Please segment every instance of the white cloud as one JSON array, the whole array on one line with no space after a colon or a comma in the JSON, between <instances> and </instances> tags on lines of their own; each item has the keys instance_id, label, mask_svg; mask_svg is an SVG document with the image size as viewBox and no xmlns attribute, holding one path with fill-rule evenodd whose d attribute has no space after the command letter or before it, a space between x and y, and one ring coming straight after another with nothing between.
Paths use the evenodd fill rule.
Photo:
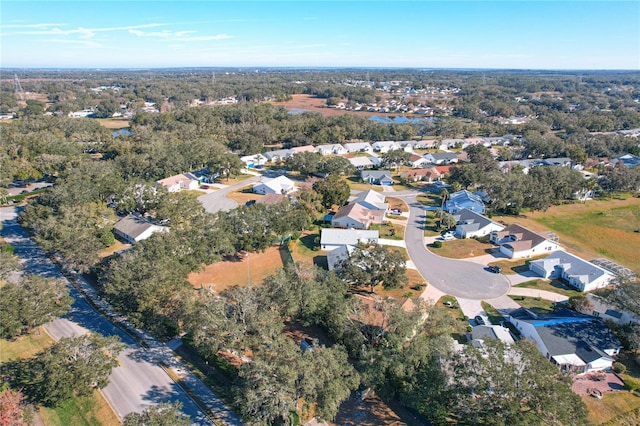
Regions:
<instances>
[{"instance_id":1,"label":"white cloud","mask_svg":"<svg viewBox=\"0 0 640 426\"><path fill-rule=\"evenodd\" d=\"M68 44L80 46L85 47L97 48L102 46L100 44L94 41L90 40L65 39L55 38L48 38L40 40L40 42L45 43Z\"/></svg>"},{"instance_id":2,"label":"white cloud","mask_svg":"<svg viewBox=\"0 0 640 426\"><path fill-rule=\"evenodd\" d=\"M179 31L175 32L167 30L150 32L141 31L136 29L130 29L128 32L139 37L148 38L154 38L160 40L166 40L180 42L201 41L220 40L232 38L232 36L227 34L206 35L200 36L190 36L196 31Z\"/></svg>"},{"instance_id":3,"label":"white cloud","mask_svg":"<svg viewBox=\"0 0 640 426\"><path fill-rule=\"evenodd\" d=\"M95 28L89 28L79 27L71 29L64 29L65 25L53 24L42 24L14 25L0 26L0 31L6 29L17 29L18 31L3 32L2 36L19 35L67 36L74 35L79 35L84 38L89 38L94 37L96 33L114 32L135 30L143 28L152 28L167 25L162 23L151 23L147 24L126 26L109 27ZM27 29L22 32L21 29Z\"/></svg>"}]
</instances>

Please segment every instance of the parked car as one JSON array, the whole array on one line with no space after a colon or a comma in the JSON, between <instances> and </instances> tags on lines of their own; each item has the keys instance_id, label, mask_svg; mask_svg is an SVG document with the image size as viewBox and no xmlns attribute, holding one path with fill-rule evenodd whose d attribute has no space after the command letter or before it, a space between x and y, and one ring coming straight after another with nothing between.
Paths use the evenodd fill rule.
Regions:
<instances>
[{"instance_id":1,"label":"parked car","mask_svg":"<svg viewBox=\"0 0 640 426\"><path fill-rule=\"evenodd\" d=\"M206 190L210 188L209 187L208 185L200 185L200 189Z\"/></svg>"},{"instance_id":2,"label":"parked car","mask_svg":"<svg viewBox=\"0 0 640 426\"><path fill-rule=\"evenodd\" d=\"M442 235L442 238L446 241L450 240L454 240L455 239L455 235L452 233L446 233Z\"/></svg>"},{"instance_id":3,"label":"parked car","mask_svg":"<svg viewBox=\"0 0 640 426\"><path fill-rule=\"evenodd\" d=\"M397 209L391 209L390 212L391 214L396 215L401 215L402 211L401 210L396 208Z\"/></svg>"},{"instance_id":4,"label":"parked car","mask_svg":"<svg viewBox=\"0 0 640 426\"><path fill-rule=\"evenodd\" d=\"M490 266L486 269L489 271L497 274L502 272L502 268L494 265L495 266Z\"/></svg>"},{"instance_id":5,"label":"parked car","mask_svg":"<svg viewBox=\"0 0 640 426\"><path fill-rule=\"evenodd\" d=\"M474 317L474 319L478 326L479 325L486 325L486 323L483 318L482 316L478 315Z\"/></svg>"}]
</instances>

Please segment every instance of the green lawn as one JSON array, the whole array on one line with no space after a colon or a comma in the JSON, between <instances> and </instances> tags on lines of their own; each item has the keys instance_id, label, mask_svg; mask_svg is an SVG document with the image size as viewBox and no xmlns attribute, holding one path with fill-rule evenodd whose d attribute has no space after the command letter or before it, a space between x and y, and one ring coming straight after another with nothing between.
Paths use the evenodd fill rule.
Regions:
<instances>
[{"instance_id":1,"label":"green lawn","mask_svg":"<svg viewBox=\"0 0 640 426\"><path fill-rule=\"evenodd\" d=\"M583 295L585 294L574 289L563 282L559 280L552 280L552 281L541 279L536 279L519 284L515 287L521 287L530 288L558 293L570 297Z\"/></svg>"},{"instance_id":2,"label":"green lawn","mask_svg":"<svg viewBox=\"0 0 640 426\"><path fill-rule=\"evenodd\" d=\"M370 226L370 230L379 230L379 237L382 239L403 240L404 238L405 227L401 225L389 223L390 224L373 224Z\"/></svg>"},{"instance_id":3,"label":"green lawn","mask_svg":"<svg viewBox=\"0 0 640 426\"><path fill-rule=\"evenodd\" d=\"M484 311L487 313L490 323L494 325L498 325L502 323L504 321L504 317L491 305L486 302L482 301L481 305Z\"/></svg>"},{"instance_id":4,"label":"green lawn","mask_svg":"<svg viewBox=\"0 0 640 426\"><path fill-rule=\"evenodd\" d=\"M487 250L494 247L492 244L482 242L475 239L455 239L457 240L443 241L442 247L438 248L430 247L430 250L439 255L445 257L457 259L461 259L483 255L487 254Z\"/></svg>"},{"instance_id":5,"label":"green lawn","mask_svg":"<svg viewBox=\"0 0 640 426\"><path fill-rule=\"evenodd\" d=\"M512 275L513 274L518 274L529 270L528 264L531 259L527 260L523 259L517 259L515 260L503 260L489 263L488 266L498 266L502 268L504 274Z\"/></svg>"},{"instance_id":6,"label":"green lawn","mask_svg":"<svg viewBox=\"0 0 640 426\"><path fill-rule=\"evenodd\" d=\"M523 307L532 311L537 314L545 314L552 313L554 310L553 304L554 302L539 298L535 297L519 296L509 295L514 301Z\"/></svg>"},{"instance_id":7,"label":"green lawn","mask_svg":"<svg viewBox=\"0 0 640 426\"><path fill-rule=\"evenodd\" d=\"M637 425L640 415L636 412L640 409L640 394L636 392L626 392L614 392L604 394L602 399L597 399L590 396L582 396L582 399L586 404L590 419L597 425L607 424L608 425Z\"/></svg>"},{"instance_id":8,"label":"green lawn","mask_svg":"<svg viewBox=\"0 0 640 426\"><path fill-rule=\"evenodd\" d=\"M0 339L0 364L6 362L18 359L24 359L33 357L34 355L51 346L54 342L50 336L40 328L27 335L20 337L13 341L8 341L4 339Z\"/></svg>"},{"instance_id":9,"label":"green lawn","mask_svg":"<svg viewBox=\"0 0 640 426\"><path fill-rule=\"evenodd\" d=\"M457 301L454 296L444 295L435 304L433 309L437 309L442 311L449 317L454 320L454 329L452 333L453 338L460 343L466 343L467 341L465 336L469 331L470 326L467 318L459 307ZM445 302L450 302L456 307L450 308L445 306Z\"/></svg>"}]
</instances>

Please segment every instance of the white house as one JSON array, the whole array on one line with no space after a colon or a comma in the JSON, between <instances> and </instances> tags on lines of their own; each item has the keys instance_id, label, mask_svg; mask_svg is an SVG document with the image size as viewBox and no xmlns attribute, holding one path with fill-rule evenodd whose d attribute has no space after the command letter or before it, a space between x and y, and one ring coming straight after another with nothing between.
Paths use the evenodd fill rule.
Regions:
<instances>
[{"instance_id":1,"label":"white house","mask_svg":"<svg viewBox=\"0 0 640 426\"><path fill-rule=\"evenodd\" d=\"M322 155L342 155L348 153L344 146L340 144L328 144L324 145L318 145L315 150Z\"/></svg>"},{"instance_id":2,"label":"white house","mask_svg":"<svg viewBox=\"0 0 640 426\"><path fill-rule=\"evenodd\" d=\"M539 315L522 308L511 312L506 318L521 333L522 337L531 340L548 360L560 366L563 371L580 373L603 370L611 368L615 355L619 354L622 345L605 324L602 319L589 316L565 309L547 315Z\"/></svg>"},{"instance_id":3,"label":"white house","mask_svg":"<svg viewBox=\"0 0 640 426\"><path fill-rule=\"evenodd\" d=\"M388 208L388 204L385 201L385 197L382 193L372 190L366 190L368 191L363 191L357 194L351 203L357 203L362 205L366 208L372 210L380 210L386 212Z\"/></svg>"},{"instance_id":4,"label":"white house","mask_svg":"<svg viewBox=\"0 0 640 426\"><path fill-rule=\"evenodd\" d=\"M458 157L456 153L450 152L443 152L441 153L429 153L424 155L424 158L430 163L438 165L445 164L451 164L456 163L459 161Z\"/></svg>"},{"instance_id":5,"label":"white house","mask_svg":"<svg viewBox=\"0 0 640 426\"><path fill-rule=\"evenodd\" d=\"M262 166L266 164L269 160L264 156L261 154L255 154L253 155L249 155L241 157L240 160L244 163L247 168L253 168L257 166Z\"/></svg>"},{"instance_id":6,"label":"white house","mask_svg":"<svg viewBox=\"0 0 640 426\"><path fill-rule=\"evenodd\" d=\"M534 256L542 255L560 249L560 247L555 236L545 236L527 229L519 225L513 224L500 231L493 231L490 235L490 241L495 244L500 246L500 252L512 259L521 258L528 258Z\"/></svg>"},{"instance_id":7,"label":"white house","mask_svg":"<svg viewBox=\"0 0 640 426\"><path fill-rule=\"evenodd\" d=\"M401 149L400 145L394 141L377 141L372 144L372 148L377 152L382 153L386 153L390 151L395 150Z\"/></svg>"},{"instance_id":8,"label":"white house","mask_svg":"<svg viewBox=\"0 0 640 426\"><path fill-rule=\"evenodd\" d=\"M348 158L349 162L357 169L360 170L367 169L371 168L375 166L374 160L372 159L376 157L355 157L353 158Z\"/></svg>"},{"instance_id":9,"label":"white house","mask_svg":"<svg viewBox=\"0 0 640 426\"><path fill-rule=\"evenodd\" d=\"M171 176L170 177L156 181L156 185L163 186L166 188L168 192L177 192L181 190L191 190L198 189L199 185L198 180L190 178L184 174L177 175Z\"/></svg>"},{"instance_id":10,"label":"white house","mask_svg":"<svg viewBox=\"0 0 640 426\"><path fill-rule=\"evenodd\" d=\"M322 250L331 250L346 245L355 246L359 243L378 243L379 237L379 232L376 230L339 229L330 228L324 228L321 232L321 239L320 244Z\"/></svg>"},{"instance_id":11,"label":"white house","mask_svg":"<svg viewBox=\"0 0 640 426\"><path fill-rule=\"evenodd\" d=\"M355 246L349 245L343 245L332 250L327 253L327 258L328 270L331 271L336 269L339 267L340 263L349 258L354 249Z\"/></svg>"},{"instance_id":12,"label":"white house","mask_svg":"<svg viewBox=\"0 0 640 426\"><path fill-rule=\"evenodd\" d=\"M619 325L624 325L632 323L640 324L640 317L618 307L610 304L602 298L593 294L586 294L587 297L593 306L592 315L602 318L605 321L611 321Z\"/></svg>"},{"instance_id":13,"label":"white house","mask_svg":"<svg viewBox=\"0 0 640 426\"><path fill-rule=\"evenodd\" d=\"M275 178L262 178L262 181L253 185L253 192L260 194L288 194L296 191L296 187L294 182L285 176L280 176Z\"/></svg>"},{"instance_id":14,"label":"white house","mask_svg":"<svg viewBox=\"0 0 640 426\"><path fill-rule=\"evenodd\" d=\"M612 273L596 265L564 251L559 250L552 253L545 258L532 261L528 264L531 271L545 278L561 278L572 286L581 291L591 291L609 285L614 276Z\"/></svg>"},{"instance_id":15,"label":"white house","mask_svg":"<svg viewBox=\"0 0 640 426\"><path fill-rule=\"evenodd\" d=\"M485 207L481 197L466 190L462 190L457 192L452 193L444 204L443 210L451 214L455 214L464 209L470 210L481 214L485 212Z\"/></svg>"},{"instance_id":16,"label":"white house","mask_svg":"<svg viewBox=\"0 0 640 426\"><path fill-rule=\"evenodd\" d=\"M288 158L294 154L294 151L290 149L280 149L282 150L277 150L265 152L263 155L269 162L273 162L284 161Z\"/></svg>"},{"instance_id":17,"label":"white house","mask_svg":"<svg viewBox=\"0 0 640 426\"><path fill-rule=\"evenodd\" d=\"M128 243L132 243L146 239L156 232L169 232L169 227L156 225L139 215L133 214L129 214L116 223L113 229L114 233Z\"/></svg>"},{"instance_id":18,"label":"white house","mask_svg":"<svg viewBox=\"0 0 640 426\"><path fill-rule=\"evenodd\" d=\"M453 216L457 221L455 232L458 238L469 238L482 237L488 235L494 231L500 231L506 227L478 213L467 209L464 209Z\"/></svg>"},{"instance_id":19,"label":"white house","mask_svg":"<svg viewBox=\"0 0 640 426\"><path fill-rule=\"evenodd\" d=\"M430 164L429 160L428 160L423 156L418 155L413 153L409 159L408 164L413 168L418 168L425 167Z\"/></svg>"},{"instance_id":20,"label":"white house","mask_svg":"<svg viewBox=\"0 0 640 426\"><path fill-rule=\"evenodd\" d=\"M351 153L354 152L359 152L372 153L373 149L371 145L367 142L355 142L353 143L345 143L344 146L347 152Z\"/></svg>"}]
</instances>

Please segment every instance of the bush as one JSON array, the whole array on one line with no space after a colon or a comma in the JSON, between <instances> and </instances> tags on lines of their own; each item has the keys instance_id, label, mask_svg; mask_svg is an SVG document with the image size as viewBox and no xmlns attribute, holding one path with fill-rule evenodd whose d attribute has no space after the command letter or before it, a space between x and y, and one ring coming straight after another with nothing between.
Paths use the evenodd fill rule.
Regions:
<instances>
[{"instance_id":1,"label":"bush","mask_svg":"<svg viewBox=\"0 0 640 426\"><path fill-rule=\"evenodd\" d=\"M624 378L623 376L623 381L625 385L630 391L634 391L640 388L640 381L633 378L627 375L626 374Z\"/></svg>"},{"instance_id":2,"label":"bush","mask_svg":"<svg viewBox=\"0 0 640 426\"><path fill-rule=\"evenodd\" d=\"M613 365L613 369L615 373L621 374L626 372L627 368L626 367L623 363L619 362L615 362Z\"/></svg>"},{"instance_id":3,"label":"bush","mask_svg":"<svg viewBox=\"0 0 640 426\"><path fill-rule=\"evenodd\" d=\"M0 251L6 253L14 254L15 248L14 246L7 244L0 247Z\"/></svg>"},{"instance_id":4,"label":"bush","mask_svg":"<svg viewBox=\"0 0 640 426\"><path fill-rule=\"evenodd\" d=\"M414 290L419 291L423 290L424 286L425 288L424 284L417 284L411 287Z\"/></svg>"},{"instance_id":5,"label":"bush","mask_svg":"<svg viewBox=\"0 0 640 426\"><path fill-rule=\"evenodd\" d=\"M442 242L440 241L434 241L432 245L432 247L437 248L441 248L442 246Z\"/></svg>"}]
</instances>

